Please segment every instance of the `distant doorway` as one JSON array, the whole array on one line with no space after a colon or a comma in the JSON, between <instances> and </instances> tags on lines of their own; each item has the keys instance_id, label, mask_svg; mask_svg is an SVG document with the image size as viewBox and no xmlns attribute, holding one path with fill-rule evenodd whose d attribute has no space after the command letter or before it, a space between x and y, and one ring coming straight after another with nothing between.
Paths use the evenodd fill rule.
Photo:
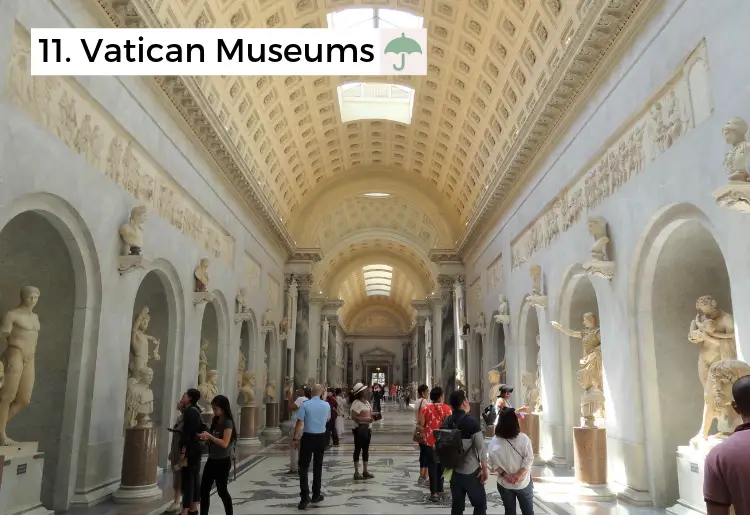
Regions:
<instances>
[{"instance_id":1,"label":"distant doorway","mask_svg":"<svg viewBox=\"0 0 750 515\"><path fill-rule=\"evenodd\" d=\"M377 384L381 384L381 385L385 384L386 378L386 376L384 372L380 372L376 371L371 374L371 385Z\"/></svg>"}]
</instances>

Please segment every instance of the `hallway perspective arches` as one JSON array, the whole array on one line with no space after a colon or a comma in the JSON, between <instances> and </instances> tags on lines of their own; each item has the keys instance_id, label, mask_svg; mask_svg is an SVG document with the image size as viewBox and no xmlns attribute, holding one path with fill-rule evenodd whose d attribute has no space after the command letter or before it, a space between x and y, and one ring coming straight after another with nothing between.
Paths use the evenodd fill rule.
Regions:
<instances>
[{"instance_id":1,"label":"hallway perspective arches","mask_svg":"<svg viewBox=\"0 0 750 515\"><path fill-rule=\"evenodd\" d=\"M39 441L39 450L45 453L41 501L49 509L67 509L74 491L82 445L87 439L89 425L86 420L86 408L93 394L92 386L96 363L97 343L96 329L101 307L102 288L99 264L90 231L77 211L66 201L55 195L41 192L18 197L9 205L0 222L0 260L4 265L0 275L0 316L18 306L20 289L25 286L35 286L40 289L40 300L35 309L44 330L40 331L35 359L36 379L30 402L7 426L10 437L23 427L23 440Z\"/></svg>"},{"instance_id":2,"label":"hallway perspective arches","mask_svg":"<svg viewBox=\"0 0 750 515\"><path fill-rule=\"evenodd\" d=\"M678 446L687 445L700 427L703 407L703 393L698 374L698 346L690 343L688 336L691 321L696 317L696 300L702 295L712 295L720 309L732 313L731 285L724 252L714 235L715 229L705 214L693 204L681 203L668 205L654 215L641 236L631 264L628 301L633 333L638 342L648 464L650 485L656 507L673 505L678 497L676 454ZM680 410L668 409L675 398L680 398Z\"/></svg>"}]
</instances>

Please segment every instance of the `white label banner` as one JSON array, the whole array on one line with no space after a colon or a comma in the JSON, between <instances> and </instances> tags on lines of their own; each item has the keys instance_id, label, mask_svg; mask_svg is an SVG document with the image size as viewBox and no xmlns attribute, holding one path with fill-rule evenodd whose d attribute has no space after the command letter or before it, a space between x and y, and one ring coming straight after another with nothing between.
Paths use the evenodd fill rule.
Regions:
<instances>
[{"instance_id":1,"label":"white label banner","mask_svg":"<svg viewBox=\"0 0 750 515\"><path fill-rule=\"evenodd\" d=\"M57 29L31 28L31 74L54 76L215 76L219 75L240 76L281 75L326 76L358 75L369 76L396 75L427 75L427 29L107 29Z\"/></svg>"}]
</instances>

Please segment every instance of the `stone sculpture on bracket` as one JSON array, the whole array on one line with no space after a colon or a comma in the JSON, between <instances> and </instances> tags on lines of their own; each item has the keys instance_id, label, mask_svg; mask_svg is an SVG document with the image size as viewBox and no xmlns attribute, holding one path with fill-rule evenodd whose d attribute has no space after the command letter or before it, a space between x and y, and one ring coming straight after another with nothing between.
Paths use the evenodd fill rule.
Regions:
<instances>
[{"instance_id":1,"label":"stone sculpture on bracket","mask_svg":"<svg viewBox=\"0 0 750 515\"><path fill-rule=\"evenodd\" d=\"M148 265L148 261L143 257L143 247L144 231L143 227L147 219L147 210L146 206L140 205L132 208L128 222L122 225L119 229L119 234L125 246L125 254L119 257L119 270L121 274L138 269L143 269Z\"/></svg>"},{"instance_id":2,"label":"stone sculpture on bracket","mask_svg":"<svg viewBox=\"0 0 750 515\"><path fill-rule=\"evenodd\" d=\"M584 313L583 318L583 329L576 331L565 328L555 321L550 322L554 328L573 338L581 338L583 345L583 357L580 362L580 368L577 374L578 383L585 390L581 400L581 410L585 423L585 427L594 428L596 415L603 418L605 398L602 390L603 381L600 331L595 313Z\"/></svg>"},{"instance_id":3,"label":"stone sculpture on bracket","mask_svg":"<svg viewBox=\"0 0 750 515\"><path fill-rule=\"evenodd\" d=\"M535 384L536 388L539 393L537 400L537 402L534 406L534 412L542 412L541 395L541 357L540 336L538 333L536 336L537 354Z\"/></svg>"},{"instance_id":4,"label":"stone sculpture on bracket","mask_svg":"<svg viewBox=\"0 0 750 515\"><path fill-rule=\"evenodd\" d=\"M240 403L242 407L254 407L255 396L256 378L255 373L245 370L242 375L242 383L239 390L240 394Z\"/></svg>"},{"instance_id":5,"label":"stone sculpture on bracket","mask_svg":"<svg viewBox=\"0 0 750 515\"><path fill-rule=\"evenodd\" d=\"M732 146L731 150L725 154L724 167L729 183L713 193L718 206L744 213L750 213L750 142L747 142L748 124L743 118L735 117L727 122L722 129L722 133L726 142Z\"/></svg>"},{"instance_id":6,"label":"stone sculpture on bracket","mask_svg":"<svg viewBox=\"0 0 750 515\"><path fill-rule=\"evenodd\" d=\"M489 399L491 403L495 403L499 394L501 376L499 370L492 368L488 373L488 378L490 386Z\"/></svg>"},{"instance_id":7,"label":"stone sculpture on bracket","mask_svg":"<svg viewBox=\"0 0 750 515\"><path fill-rule=\"evenodd\" d=\"M34 363L38 337L41 326L38 316L33 310L40 298L40 290L33 286L24 286L20 293L20 305L4 314L0 328L0 337L5 338L7 346L0 358L4 371L4 380L0 386L0 446L9 446L17 443L8 437L6 433L7 422L19 413L28 403L32 396L34 381Z\"/></svg>"},{"instance_id":8,"label":"stone sculpture on bracket","mask_svg":"<svg viewBox=\"0 0 750 515\"><path fill-rule=\"evenodd\" d=\"M214 295L208 291L209 283L209 276L208 269L210 262L208 258L202 258L194 271L194 304L197 305L201 303L213 301Z\"/></svg>"},{"instance_id":9,"label":"stone sculpture on bracket","mask_svg":"<svg viewBox=\"0 0 750 515\"><path fill-rule=\"evenodd\" d=\"M265 390L266 402L274 403L277 399L277 386L275 380L271 380L266 386Z\"/></svg>"},{"instance_id":10,"label":"stone sculpture on bracket","mask_svg":"<svg viewBox=\"0 0 750 515\"><path fill-rule=\"evenodd\" d=\"M508 300L504 294L500 293L498 296L499 307L498 308L498 313L494 317L495 322L501 324L506 325L510 324L510 316Z\"/></svg>"},{"instance_id":11,"label":"stone sculpture on bracket","mask_svg":"<svg viewBox=\"0 0 750 515\"><path fill-rule=\"evenodd\" d=\"M610 242L610 238L608 237L607 224L603 218L590 218L588 222L588 231L593 236L595 241L591 249L591 260L583 264L583 268L586 270L588 275L598 277L608 280L613 278L615 271L615 263L609 259L607 252L607 246Z\"/></svg>"},{"instance_id":12,"label":"stone sculpture on bracket","mask_svg":"<svg viewBox=\"0 0 750 515\"><path fill-rule=\"evenodd\" d=\"M273 321L273 312L271 308L270 307L265 310L265 311L262 318L262 323L263 327L270 327L275 325Z\"/></svg>"},{"instance_id":13,"label":"stone sculpture on bracket","mask_svg":"<svg viewBox=\"0 0 750 515\"><path fill-rule=\"evenodd\" d=\"M734 321L732 315L719 309L716 301L709 295L698 297L696 303L697 315L691 322L688 337L689 342L700 345L698 362L699 376L704 393L704 409L703 418L699 432L690 442L696 447L707 438L714 417L712 401L713 391L709 375L710 368L714 363L724 360L737 360L737 352L734 334Z\"/></svg>"},{"instance_id":14,"label":"stone sculpture on bracket","mask_svg":"<svg viewBox=\"0 0 750 515\"><path fill-rule=\"evenodd\" d=\"M543 291L543 282L542 269L540 265L532 265L529 271L533 281L531 294L527 298L530 303L535 307L546 308L547 304L547 297Z\"/></svg>"},{"instance_id":15,"label":"stone sculpture on bracket","mask_svg":"<svg viewBox=\"0 0 750 515\"><path fill-rule=\"evenodd\" d=\"M217 378L218 373L217 370L209 370L207 374L205 382L199 384L198 389L201 395L200 401L203 409L203 414L213 414L211 403L218 393Z\"/></svg>"},{"instance_id":16,"label":"stone sculpture on bracket","mask_svg":"<svg viewBox=\"0 0 750 515\"><path fill-rule=\"evenodd\" d=\"M250 320L251 314L246 305L246 289L243 287L239 289L235 299L236 308L235 315L235 322L238 323Z\"/></svg>"},{"instance_id":17,"label":"stone sculpture on bracket","mask_svg":"<svg viewBox=\"0 0 750 515\"><path fill-rule=\"evenodd\" d=\"M524 390L523 404L532 408L533 409L538 405L539 401L540 393L535 381L534 376L529 372L524 372L521 379Z\"/></svg>"},{"instance_id":18,"label":"stone sculpture on bracket","mask_svg":"<svg viewBox=\"0 0 750 515\"><path fill-rule=\"evenodd\" d=\"M140 369L148 366L149 360L160 361L159 349L160 345L160 340L152 336L146 334L150 321L150 310L148 306L144 306L132 325L131 338L130 355L128 371L128 375L129 379L136 378ZM149 343L154 345L153 351L149 356Z\"/></svg>"},{"instance_id":19,"label":"stone sculpture on bracket","mask_svg":"<svg viewBox=\"0 0 750 515\"><path fill-rule=\"evenodd\" d=\"M200 346L199 357L198 380L198 384L206 383L208 367L207 351L209 344L208 340L204 338L201 341Z\"/></svg>"},{"instance_id":20,"label":"stone sculpture on bracket","mask_svg":"<svg viewBox=\"0 0 750 515\"><path fill-rule=\"evenodd\" d=\"M141 428L149 428L153 427L151 416L154 410L154 394L150 387L153 380L154 373L152 369L148 367L143 367L138 370L137 377L128 379L128 385L126 395L126 408L125 421L126 429Z\"/></svg>"},{"instance_id":21,"label":"stone sculpture on bracket","mask_svg":"<svg viewBox=\"0 0 750 515\"><path fill-rule=\"evenodd\" d=\"M750 375L750 365L742 361L734 359L716 361L709 369L709 377L712 393L713 414L717 421L718 433L710 438L719 441L724 439L733 433L736 427L742 423L742 418L732 406L733 399L732 390L733 385L739 378Z\"/></svg>"}]
</instances>

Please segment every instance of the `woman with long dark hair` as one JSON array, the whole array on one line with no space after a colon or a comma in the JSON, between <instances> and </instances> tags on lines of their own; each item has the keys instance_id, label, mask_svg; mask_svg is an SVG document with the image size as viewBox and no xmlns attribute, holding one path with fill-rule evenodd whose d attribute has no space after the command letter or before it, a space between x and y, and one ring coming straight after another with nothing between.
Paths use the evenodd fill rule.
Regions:
<instances>
[{"instance_id":1,"label":"woman with long dark hair","mask_svg":"<svg viewBox=\"0 0 750 515\"><path fill-rule=\"evenodd\" d=\"M506 515L516 515L516 500L520 506L523 515L533 515L533 483L530 476L532 466L534 459L532 444L528 436L521 432L517 412L511 407L502 407L499 411L495 434L488 447L489 461L490 467L497 475L497 487L504 505Z\"/></svg>"},{"instance_id":2,"label":"woman with long dark hair","mask_svg":"<svg viewBox=\"0 0 750 515\"><path fill-rule=\"evenodd\" d=\"M353 389L350 401L350 416L355 425L352 431L354 438L354 450L353 459L355 471L354 480L372 479L374 476L368 472L369 450L371 438L371 425L373 421L373 408L366 399L366 395L367 387L361 383L356 383ZM359 468L360 452L363 464L362 474L360 474Z\"/></svg>"},{"instance_id":3,"label":"woman with long dark hair","mask_svg":"<svg viewBox=\"0 0 750 515\"><path fill-rule=\"evenodd\" d=\"M214 414L209 432L200 433L201 440L209 442L209 456L204 468L200 490L200 515L208 515L210 504L210 493L214 483L216 483L217 492L223 503L226 515L233 515L232 500L228 492L227 487L232 464L232 449L236 439L236 427L233 417L229 400L224 395L217 395L211 403Z\"/></svg>"},{"instance_id":4,"label":"woman with long dark hair","mask_svg":"<svg viewBox=\"0 0 750 515\"><path fill-rule=\"evenodd\" d=\"M424 440L419 442L420 451L419 460L420 474L417 482L418 486L429 486L428 466L428 453L432 451ZM429 404L429 387L425 384L423 384L418 387L417 398L415 405L415 421L417 426L421 428L421 432L424 433L423 424L420 424L421 412L422 408L427 404Z\"/></svg>"}]
</instances>

